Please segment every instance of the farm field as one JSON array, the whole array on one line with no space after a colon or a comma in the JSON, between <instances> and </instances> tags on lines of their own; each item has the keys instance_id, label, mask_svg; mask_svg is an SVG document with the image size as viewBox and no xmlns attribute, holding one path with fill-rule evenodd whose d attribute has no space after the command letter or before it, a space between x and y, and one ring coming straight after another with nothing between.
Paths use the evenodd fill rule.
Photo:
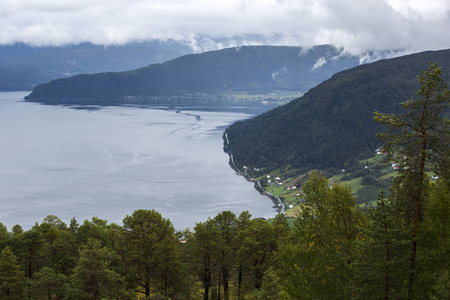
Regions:
<instances>
[{"instance_id":1,"label":"farm field","mask_svg":"<svg viewBox=\"0 0 450 300\"><path fill-rule=\"evenodd\" d=\"M359 161L357 165L347 170L343 170L338 174L331 176L327 176L331 188L334 184L349 185L357 199L357 203L363 208L371 205L375 205L380 190L384 189L386 193L393 180L399 173L393 164L387 162L384 154L377 154L370 158ZM276 170L267 174L263 174L256 178L261 184L265 192L270 194L274 197L279 197L285 205L285 209L284 213L289 217L296 217L301 210L302 196L301 187L308 178L308 173L290 176L285 176L285 174L295 174L294 170L285 171L287 170Z\"/></svg>"}]
</instances>

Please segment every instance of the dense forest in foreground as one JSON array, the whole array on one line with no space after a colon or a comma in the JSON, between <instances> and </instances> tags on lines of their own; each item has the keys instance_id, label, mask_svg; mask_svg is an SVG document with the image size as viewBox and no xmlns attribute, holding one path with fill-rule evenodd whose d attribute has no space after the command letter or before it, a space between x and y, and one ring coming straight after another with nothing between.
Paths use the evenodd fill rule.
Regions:
<instances>
[{"instance_id":1,"label":"dense forest in foreground","mask_svg":"<svg viewBox=\"0 0 450 300\"><path fill-rule=\"evenodd\" d=\"M418 78L421 85L417 99L402 103L403 113L396 115L376 111L374 119L388 129L378 135L389 158L396 161L401 167L387 197L381 190L375 207L364 213L360 210L350 188L336 184L331 186L326 178L313 172L302 189L304 201L301 211L292 228L281 213L270 223L266 220L252 219L247 211L237 216L227 210L197 225L191 231L175 232L170 220L163 218L157 211L140 209L124 218L122 226L95 218L80 225L73 218L68 226L55 216L49 216L26 232L17 224L9 232L5 226L0 226L0 294L2 299L157 299L433 299L449 299L450 295L450 121L444 114L450 102L450 93L442 77L441 69L433 64ZM439 179L433 183L429 180L428 171L438 175Z\"/></svg>"},{"instance_id":2,"label":"dense forest in foreground","mask_svg":"<svg viewBox=\"0 0 450 300\"><path fill-rule=\"evenodd\" d=\"M55 216L49 216L29 230L23 231L18 224L8 232L4 226L0 226L0 299L138 299L276 299L408 299L408 289L411 229L405 207L398 207L397 200L380 197L378 207L364 214L358 209L349 189L339 186L329 189L326 179L316 176L311 178L305 192L306 200L301 218L296 219L292 228L283 215L278 215L271 224L267 220L253 219L246 211L237 216L227 210L196 225L193 231L175 232L170 221L153 210L137 210L131 215L125 217L121 226L96 218L85 220L81 225L73 218L68 226ZM450 289L449 270L450 266L449 183L441 181L431 187L420 228L412 299L448 299ZM324 197L316 197L322 192Z\"/></svg>"}]
</instances>

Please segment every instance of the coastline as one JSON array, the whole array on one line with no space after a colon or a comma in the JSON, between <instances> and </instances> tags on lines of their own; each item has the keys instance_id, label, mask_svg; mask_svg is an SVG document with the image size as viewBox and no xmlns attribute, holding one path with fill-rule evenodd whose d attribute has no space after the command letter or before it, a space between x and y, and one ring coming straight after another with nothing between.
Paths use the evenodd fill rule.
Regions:
<instances>
[{"instance_id":1,"label":"coastline","mask_svg":"<svg viewBox=\"0 0 450 300\"><path fill-rule=\"evenodd\" d=\"M224 152L229 155L229 166L235 171L237 175L244 177L248 181L254 183L254 187L260 194L265 196L272 200L274 204L273 208L279 213L284 214L285 208L284 204L279 197L275 197L273 194L269 193L262 188L261 184L258 180L254 179L250 176L245 171L241 171L235 164L233 155L228 148L229 142L228 137L226 129L223 134L224 146Z\"/></svg>"}]
</instances>

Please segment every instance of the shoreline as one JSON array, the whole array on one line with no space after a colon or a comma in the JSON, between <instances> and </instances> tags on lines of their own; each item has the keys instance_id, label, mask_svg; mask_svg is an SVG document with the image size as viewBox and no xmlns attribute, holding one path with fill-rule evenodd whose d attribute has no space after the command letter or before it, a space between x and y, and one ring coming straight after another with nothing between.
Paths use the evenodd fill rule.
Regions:
<instances>
[{"instance_id":1,"label":"shoreline","mask_svg":"<svg viewBox=\"0 0 450 300\"><path fill-rule=\"evenodd\" d=\"M242 176L248 181L254 183L254 188L262 195L267 197L272 200L273 204L274 204L273 208L280 214L284 214L285 208L284 204L279 197L275 197L273 194L269 193L263 189L259 181L257 179L253 180L247 173L240 170L235 164L233 154L229 151L227 146L229 142L226 130L225 130L223 135L224 145L224 152L229 155L229 166L235 171L238 176Z\"/></svg>"}]
</instances>

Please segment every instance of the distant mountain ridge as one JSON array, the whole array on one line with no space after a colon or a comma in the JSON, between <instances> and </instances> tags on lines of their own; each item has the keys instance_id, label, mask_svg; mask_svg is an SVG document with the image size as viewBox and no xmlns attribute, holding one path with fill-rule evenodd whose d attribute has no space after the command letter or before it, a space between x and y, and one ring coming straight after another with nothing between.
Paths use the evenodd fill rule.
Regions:
<instances>
[{"instance_id":1,"label":"distant mountain ridge","mask_svg":"<svg viewBox=\"0 0 450 300\"><path fill-rule=\"evenodd\" d=\"M336 72L353 67L359 64L359 57L343 54L341 50L329 45L323 45L310 48L279 46L245 46L182 56L163 63L156 64L130 71L115 73L111 72L88 75L79 75L68 78L55 80L44 84L38 85L26 99L31 101L58 103L99 104L143 103L162 102L161 98L168 99L172 97L186 97L204 94L211 95L225 95L230 92L241 91L253 93L270 93L278 90L303 92L332 76Z\"/></svg>"},{"instance_id":2,"label":"distant mountain ridge","mask_svg":"<svg viewBox=\"0 0 450 300\"><path fill-rule=\"evenodd\" d=\"M278 168L282 170L293 169L304 171L315 169L326 170L330 169L332 173L356 163L358 159L368 158L380 144L374 136L382 129L373 122L373 109L383 112L396 114L400 112L399 102L404 102L415 97L420 86L416 77L423 70L427 70L431 61L442 67L444 80L450 82L450 49L441 51L430 51L371 63L340 72L311 90L301 97L255 118L235 123L226 130L228 143L224 149L232 152L236 165L249 167L266 168L267 172Z\"/></svg>"},{"instance_id":3,"label":"distant mountain ridge","mask_svg":"<svg viewBox=\"0 0 450 300\"><path fill-rule=\"evenodd\" d=\"M31 90L37 85L54 79L67 77L79 74L89 74L108 71L116 72L134 69L155 63L159 63L193 52L190 47L175 43L154 41L154 42L129 44L121 46L110 46L106 47L89 44L72 45L63 47L33 47L22 44L0 46L0 91L26 91Z\"/></svg>"}]
</instances>

